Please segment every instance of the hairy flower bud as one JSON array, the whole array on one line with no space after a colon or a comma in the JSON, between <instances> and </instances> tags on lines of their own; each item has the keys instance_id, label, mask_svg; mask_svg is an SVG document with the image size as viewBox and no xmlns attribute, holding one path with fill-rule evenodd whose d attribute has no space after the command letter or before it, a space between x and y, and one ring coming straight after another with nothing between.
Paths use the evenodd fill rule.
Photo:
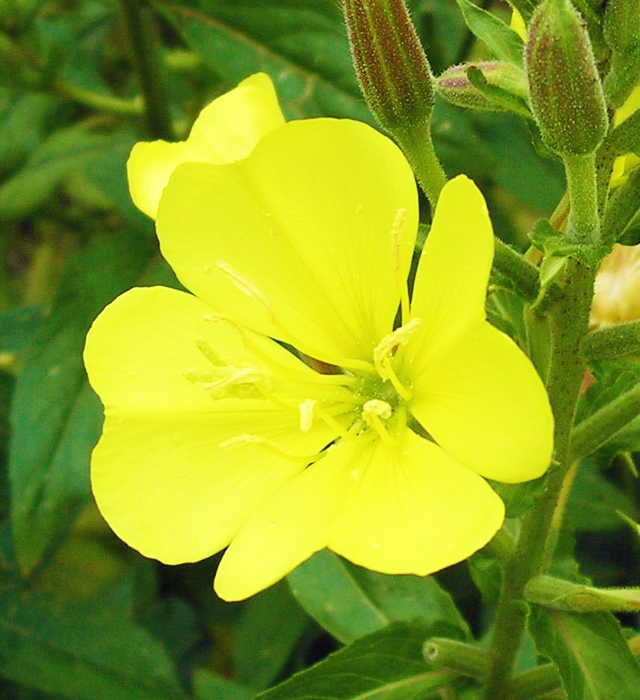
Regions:
<instances>
[{"instance_id":1,"label":"hairy flower bud","mask_svg":"<svg viewBox=\"0 0 640 700\"><path fill-rule=\"evenodd\" d=\"M543 140L550 149L561 155L585 155L593 152L602 141L606 133L608 121L604 96L589 37L581 17L569 0L546 0L535 12L531 22L525 56L531 106L539 126Z\"/></svg>"},{"instance_id":2,"label":"hairy flower bud","mask_svg":"<svg viewBox=\"0 0 640 700\"><path fill-rule=\"evenodd\" d=\"M523 71L511 63L493 61L464 64L450 67L436 79L436 86L439 94L450 103L469 108L494 111L515 111L519 113L529 114L526 104L527 94L527 82ZM473 76L478 74L482 84Z\"/></svg>"},{"instance_id":3,"label":"hairy flower bud","mask_svg":"<svg viewBox=\"0 0 640 700\"><path fill-rule=\"evenodd\" d=\"M640 17L637 0L609 0L606 6L604 17L604 36L611 50L611 67L604 84L606 93L613 105L619 107L624 103L637 83L640 70Z\"/></svg>"},{"instance_id":4,"label":"hairy flower bud","mask_svg":"<svg viewBox=\"0 0 640 700\"><path fill-rule=\"evenodd\" d=\"M433 105L433 79L428 62L406 8L402 0L344 0L345 15L353 58L362 91L373 113L382 126L393 134L396 130L428 125Z\"/></svg>"}]
</instances>

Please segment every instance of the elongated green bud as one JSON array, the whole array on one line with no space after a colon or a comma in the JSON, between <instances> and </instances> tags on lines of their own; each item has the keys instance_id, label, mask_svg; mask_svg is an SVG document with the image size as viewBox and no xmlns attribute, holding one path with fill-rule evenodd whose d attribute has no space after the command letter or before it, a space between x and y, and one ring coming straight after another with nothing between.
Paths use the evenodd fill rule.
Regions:
<instances>
[{"instance_id":1,"label":"elongated green bud","mask_svg":"<svg viewBox=\"0 0 640 700\"><path fill-rule=\"evenodd\" d=\"M608 122L605 100L589 37L581 17L569 0L546 0L533 15L525 54L531 106L546 145L559 155L584 155L594 152L606 134Z\"/></svg>"},{"instance_id":2,"label":"elongated green bud","mask_svg":"<svg viewBox=\"0 0 640 700\"><path fill-rule=\"evenodd\" d=\"M446 178L434 149L430 131L434 97L434 80L427 60L403 0L342 0L353 58L362 91L375 117L400 146L411 165L421 187L434 208Z\"/></svg>"},{"instance_id":3,"label":"elongated green bud","mask_svg":"<svg viewBox=\"0 0 640 700\"><path fill-rule=\"evenodd\" d=\"M637 612L640 608L640 589L636 588L620 589L600 589L593 587L574 583L544 575L531 579L525 588L525 596L528 601L554 609L585 612L592 612L605 610Z\"/></svg>"},{"instance_id":4,"label":"elongated green bud","mask_svg":"<svg viewBox=\"0 0 640 700\"><path fill-rule=\"evenodd\" d=\"M609 0L606 6L604 17L604 33L605 39L611 50L611 62L610 69L604 84L606 93L612 104L620 108L640 79L640 14L637 0Z\"/></svg>"},{"instance_id":5,"label":"elongated green bud","mask_svg":"<svg viewBox=\"0 0 640 700\"><path fill-rule=\"evenodd\" d=\"M428 125L432 111L434 95L432 74L426 57L411 21L403 0L344 0L345 15L353 58L362 91L373 113L382 126L393 134L399 128Z\"/></svg>"},{"instance_id":6,"label":"elongated green bud","mask_svg":"<svg viewBox=\"0 0 640 700\"><path fill-rule=\"evenodd\" d=\"M495 61L464 64L450 67L436 79L436 87L439 94L450 103L469 108L493 111L511 111L528 114L526 103L528 92L526 77L523 71L511 63ZM481 83L473 79L478 70Z\"/></svg>"}]
</instances>

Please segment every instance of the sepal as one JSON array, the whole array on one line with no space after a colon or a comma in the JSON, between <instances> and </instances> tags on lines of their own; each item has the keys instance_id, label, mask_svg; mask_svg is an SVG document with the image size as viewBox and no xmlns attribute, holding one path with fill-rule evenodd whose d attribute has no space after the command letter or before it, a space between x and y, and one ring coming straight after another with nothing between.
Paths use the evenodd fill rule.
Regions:
<instances>
[{"instance_id":1,"label":"sepal","mask_svg":"<svg viewBox=\"0 0 640 700\"><path fill-rule=\"evenodd\" d=\"M464 64L451 67L436 79L437 92L450 103L469 108L491 111L511 111L524 116L531 116L527 103L527 84L524 72L511 63L494 61Z\"/></svg>"}]
</instances>

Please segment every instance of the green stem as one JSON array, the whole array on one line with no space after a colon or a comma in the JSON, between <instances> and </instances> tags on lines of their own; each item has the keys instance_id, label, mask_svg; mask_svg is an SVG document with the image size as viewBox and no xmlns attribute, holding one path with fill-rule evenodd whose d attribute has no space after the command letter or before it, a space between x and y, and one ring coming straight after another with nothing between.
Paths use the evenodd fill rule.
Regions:
<instances>
[{"instance_id":1,"label":"green stem","mask_svg":"<svg viewBox=\"0 0 640 700\"><path fill-rule=\"evenodd\" d=\"M571 454L574 460L593 453L607 442L612 437L640 414L640 385L622 394L589 417L578 424L574 430L572 436Z\"/></svg>"},{"instance_id":2,"label":"green stem","mask_svg":"<svg viewBox=\"0 0 640 700\"><path fill-rule=\"evenodd\" d=\"M138 116L143 113L144 105L142 99L138 97L130 100L126 100L109 95L105 95L93 92L79 87L73 84L62 81L59 81L54 84L54 91L59 95L72 100L78 103L100 111L127 116Z\"/></svg>"},{"instance_id":3,"label":"green stem","mask_svg":"<svg viewBox=\"0 0 640 700\"><path fill-rule=\"evenodd\" d=\"M485 677L488 669L488 660L486 652L474 646L446 638L433 638L424 643L423 650L424 659L437 669L446 669L454 671L464 676L481 680Z\"/></svg>"},{"instance_id":4,"label":"green stem","mask_svg":"<svg viewBox=\"0 0 640 700\"><path fill-rule=\"evenodd\" d=\"M417 129L395 130L393 135L407 158L422 189L429 200L432 210L434 210L441 191L447 180L446 175L435 152L433 143L428 125L417 134Z\"/></svg>"},{"instance_id":5,"label":"green stem","mask_svg":"<svg viewBox=\"0 0 640 700\"><path fill-rule=\"evenodd\" d=\"M626 323L603 327L593 331L586 336L582 344L582 351L589 360L596 360L609 359L630 354L640 353L640 320Z\"/></svg>"},{"instance_id":6,"label":"green stem","mask_svg":"<svg viewBox=\"0 0 640 700\"><path fill-rule=\"evenodd\" d=\"M173 136L167 98L160 72L156 46L156 32L153 14L151 8L145 5L143 0L120 0L123 14L128 30L132 47L133 60L140 82L141 87L145 100L145 118L148 136L153 139L172 140Z\"/></svg>"},{"instance_id":7,"label":"green stem","mask_svg":"<svg viewBox=\"0 0 640 700\"><path fill-rule=\"evenodd\" d=\"M595 244L599 237L599 224L595 153L584 155L563 155L571 208L568 221L567 232L568 237L573 243Z\"/></svg>"},{"instance_id":8,"label":"green stem","mask_svg":"<svg viewBox=\"0 0 640 700\"><path fill-rule=\"evenodd\" d=\"M552 663L548 663L520 674L513 678L509 686L509 698L512 700L533 700L536 698L540 698L553 691L560 688L561 682L560 676L556 666Z\"/></svg>"},{"instance_id":9,"label":"green stem","mask_svg":"<svg viewBox=\"0 0 640 700\"><path fill-rule=\"evenodd\" d=\"M522 297L532 302L537 299L540 288L539 269L527 260L519 253L495 236L494 241L495 250L494 254L493 267L496 271L508 278Z\"/></svg>"},{"instance_id":10,"label":"green stem","mask_svg":"<svg viewBox=\"0 0 640 700\"><path fill-rule=\"evenodd\" d=\"M551 563L557 540L557 528L552 527L566 478L570 476L571 461L570 438L577 401L585 370L585 363L580 352L580 343L587 331L595 271L576 260L570 259L567 265L567 273L562 296L549 314L551 334L551 356L547 388L555 420L555 461L557 465L550 473L545 491L536 505L525 516L514 554L504 571L504 580L490 650L490 670L484 696L484 700L492 700L505 697L513 663L526 622L527 608L524 598L524 588L530 578L546 571Z\"/></svg>"}]
</instances>

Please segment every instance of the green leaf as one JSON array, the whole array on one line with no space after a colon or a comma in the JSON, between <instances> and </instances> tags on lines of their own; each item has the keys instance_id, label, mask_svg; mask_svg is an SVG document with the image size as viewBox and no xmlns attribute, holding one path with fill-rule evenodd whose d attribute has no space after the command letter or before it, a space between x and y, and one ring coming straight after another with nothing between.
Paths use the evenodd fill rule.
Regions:
<instances>
[{"instance_id":1,"label":"green leaf","mask_svg":"<svg viewBox=\"0 0 640 700\"><path fill-rule=\"evenodd\" d=\"M347 562L328 550L324 550L305 562L286 578L296 599L315 620L341 642L349 643L369 633L383 628L392 621L419 618L435 632L436 628L464 639L468 634L468 628L448 593L442 589L433 577L401 576L389 576L362 569Z\"/></svg>"},{"instance_id":2,"label":"green leaf","mask_svg":"<svg viewBox=\"0 0 640 700\"><path fill-rule=\"evenodd\" d=\"M490 481L491 486L505 503L507 518L517 518L522 516L538 501L545 488L547 480L547 473L538 479L518 484L512 484L493 481Z\"/></svg>"},{"instance_id":3,"label":"green leaf","mask_svg":"<svg viewBox=\"0 0 640 700\"><path fill-rule=\"evenodd\" d=\"M129 621L108 616L108 611L97 611L94 616L85 608L79 611L19 593L12 585L0 590L0 675L30 687L82 700L177 700L185 697L180 688L171 662L164 650L153 637Z\"/></svg>"},{"instance_id":4,"label":"green leaf","mask_svg":"<svg viewBox=\"0 0 640 700\"><path fill-rule=\"evenodd\" d=\"M33 212L46 201L61 182L83 164L96 157L97 152L110 150L112 140L109 136L93 133L81 126L58 130L30 155L23 167L0 187L0 219L13 219L24 218Z\"/></svg>"},{"instance_id":5,"label":"green leaf","mask_svg":"<svg viewBox=\"0 0 640 700\"><path fill-rule=\"evenodd\" d=\"M396 622L379 631L358 640L349 646L333 654L315 666L296 675L279 686L257 696L256 700L308 700L313 697L325 700L399 700L425 700L435 696L438 690L451 683L453 677L448 671L430 672L422 656L422 647L429 634L424 624L419 622Z\"/></svg>"},{"instance_id":6,"label":"green leaf","mask_svg":"<svg viewBox=\"0 0 640 700\"><path fill-rule=\"evenodd\" d=\"M55 101L50 95L26 94L3 89L0 93L0 104L4 105L0 112L0 175L4 175L18 166L43 140L46 123L54 109Z\"/></svg>"},{"instance_id":7,"label":"green leaf","mask_svg":"<svg viewBox=\"0 0 640 700\"><path fill-rule=\"evenodd\" d=\"M251 700L254 694L252 691L238 684L217 675L212 672L205 669L196 669L193 678L193 692L196 700Z\"/></svg>"},{"instance_id":8,"label":"green leaf","mask_svg":"<svg viewBox=\"0 0 640 700\"><path fill-rule=\"evenodd\" d=\"M556 229L545 219L539 219L529 234L532 244L547 256L552 257L573 257L579 259L589 266L597 265L612 250L613 241L595 246L588 244L572 242L566 235ZM553 275L549 281L553 281Z\"/></svg>"},{"instance_id":9,"label":"green leaf","mask_svg":"<svg viewBox=\"0 0 640 700\"><path fill-rule=\"evenodd\" d=\"M539 652L554 661L559 669L568 700L627 700L630 696L630 690L640 688L640 668L632 655L615 618L609 613L580 613L550 610L533 605L529 621L529 627Z\"/></svg>"},{"instance_id":10,"label":"green leaf","mask_svg":"<svg viewBox=\"0 0 640 700\"><path fill-rule=\"evenodd\" d=\"M45 313L45 307L41 305L7 310L0 312L0 353L5 352L13 352L21 349L29 343L43 321Z\"/></svg>"},{"instance_id":11,"label":"green leaf","mask_svg":"<svg viewBox=\"0 0 640 700\"><path fill-rule=\"evenodd\" d=\"M616 511L633 512L632 500L615 486L612 482L604 478L593 461L589 460L582 460L569 496L566 513L567 523L576 530L590 532L612 530L621 528L621 521Z\"/></svg>"},{"instance_id":12,"label":"green leaf","mask_svg":"<svg viewBox=\"0 0 640 700\"><path fill-rule=\"evenodd\" d=\"M490 13L476 6L468 0L457 0L459 7L470 30L480 41L484 42L497 59L507 61L521 67L523 63L524 44L520 36L502 21Z\"/></svg>"},{"instance_id":13,"label":"green leaf","mask_svg":"<svg viewBox=\"0 0 640 700\"><path fill-rule=\"evenodd\" d=\"M81 356L86 330L99 311L120 292L133 285L147 265L155 249L151 241L137 234L117 233L95 241L71 264L62 281L57 299L25 355L21 374L18 378L12 410L13 437L10 458L10 477L13 497L12 516L18 558L24 571L29 571L38 563L48 547L65 532L76 513L89 497L88 465L90 452L99 435L102 413L99 401L86 382Z\"/></svg>"},{"instance_id":14,"label":"green leaf","mask_svg":"<svg viewBox=\"0 0 640 700\"><path fill-rule=\"evenodd\" d=\"M184 39L225 82L225 87L230 88L252 73L264 71L274 79L285 115L289 118L320 116L348 117L372 122L372 117L361 96L353 69L339 4L318 0L280 0L275 3L271 0L242 0L232 3L225 0L200 0L194 10L175 6L165 13Z\"/></svg>"},{"instance_id":15,"label":"green leaf","mask_svg":"<svg viewBox=\"0 0 640 700\"><path fill-rule=\"evenodd\" d=\"M311 621L292 596L287 586L282 582L248 601L238 624L236 634L236 677L239 682L256 690L263 690L273 683L282 671Z\"/></svg>"}]
</instances>

